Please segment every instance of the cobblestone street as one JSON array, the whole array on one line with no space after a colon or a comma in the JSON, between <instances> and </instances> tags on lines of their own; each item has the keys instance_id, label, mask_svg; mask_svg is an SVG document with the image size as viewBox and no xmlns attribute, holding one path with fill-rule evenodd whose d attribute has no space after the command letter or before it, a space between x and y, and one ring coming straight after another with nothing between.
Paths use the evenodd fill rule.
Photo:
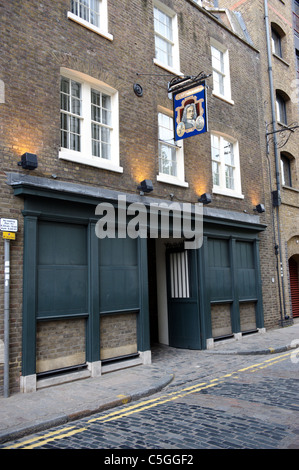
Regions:
<instances>
[{"instance_id":1,"label":"cobblestone street","mask_svg":"<svg viewBox=\"0 0 299 470\"><path fill-rule=\"evenodd\" d=\"M63 449L181 449L299 449L299 439L298 365L291 352L272 355L271 358L252 356L235 356L226 373L219 374L220 363L223 364L216 355L209 359L210 371L202 369L202 381L189 381L184 384L172 383L161 392L149 398L130 404L77 421L68 426L62 426L1 446L8 448Z\"/></svg>"}]
</instances>

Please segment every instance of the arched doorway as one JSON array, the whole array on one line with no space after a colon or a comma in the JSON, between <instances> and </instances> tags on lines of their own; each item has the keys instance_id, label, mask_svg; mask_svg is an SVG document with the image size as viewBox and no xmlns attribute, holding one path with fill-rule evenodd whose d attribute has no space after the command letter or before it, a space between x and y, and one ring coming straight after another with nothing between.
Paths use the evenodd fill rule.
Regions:
<instances>
[{"instance_id":1,"label":"arched doorway","mask_svg":"<svg viewBox=\"0 0 299 470\"><path fill-rule=\"evenodd\" d=\"M299 266L298 259L299 261L299 256L294 256L289 259L289 265L290 285L291 295L292 305L292 309L293 317L299 317L299 276L298 272L299 270Z\"/></svg>"}]
</instances>

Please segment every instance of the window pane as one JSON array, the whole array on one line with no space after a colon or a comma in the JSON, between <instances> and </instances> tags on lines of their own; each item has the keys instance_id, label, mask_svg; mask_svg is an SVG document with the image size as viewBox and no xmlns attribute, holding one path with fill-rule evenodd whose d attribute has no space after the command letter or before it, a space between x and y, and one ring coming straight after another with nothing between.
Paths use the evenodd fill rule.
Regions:
<instances>
[{"instance_id":1,"label":"window pane","mask_svg":"<svg viewBox=\"0 0 299 470\"><path fill-rule=\"evenodd\" d=\"M71 0L71 12L88 22L98 27L100 26L100 0Z\"/></svg>"},{"instance_id":2,"label":"window pane","mask_svg":"<svg viewBox=\"0 0 299 470\"><path fill-rule=\"evenodd\" d=\"M63 131L61 131L61 147L64 148L68 148L68 133Z\"/></svg>"},{"instance_id":3,"label":"window pane","mask_svg":"<svg viewBox=\"0 0 299 470\"><path fill-rule=\"evenodd\" d=\"M173 38L172 33L172 21L171 17L170 17L163 12L156 8L154 8L154 24L155 32L156 32L170 41L172 41Z\"/></svg>"},{"instance_id":4,"label":"window pane","mask_svg":"<svg viewBox=\"0 0 299 470\"><path fill-rule=\"evenodd\" d=\"M282 97L278 95L276 98L276 102L277 118L278 121L284 124L287 124L286 109L286 107L285 102Z\"/></svg>"},{"instance_id":5,"label":"window pane","mask_svg":"<svg viewBox=\"0 0 299 470\"><path fill-rule=\"evenodd\" d=\"M219 164L216 162L212 162L212 170L213 180L213 184L219 186L220 182L219 175Z\"/></svg>"},{"instance_id":6,"label":"window pane","mask_svg":"<svg viewBox=\"0 0 299 470\"><path fill-rule=\"evenodd\" d=\"M212 136L212 159L215 160L220 160L220 145L219 138L213 135Z\"/></svg>"},{"instance_id":7,"label":"window pane","mask_svg":"<svg viewBox=\"0 0 299 470\"><path fill-rule=\"evenodd\" d=\"M171 66L173 65L172 53L173 42L172 18L166 14L155 7L154 10L154 18L155 40L155 57L164 64Z\"/></svg>"},{"instance_id":8,"label":"window pane","mask_svg":"<svg viewBox=\"0 0 299 470\"><path fill-rule=\"evenodd\" d=\"M225 163L228 165L234 165L234 159L233 148L233 144L225 140L224 141L224 151Z\"/></svg>"},{"instance_id":9,"label":"window pane","mask_svg":"<svg viewBox=\"0 0 299 470\"><path fill-rule=\"evenodd\" d=\"M282 184L290 187L292 186L291 173L291 169L290 160L286 157L282 156L281 159L281 164L282 180Z\"/></svg>"},{"instance_id":10,"label":"window pane","mask_svg":"<svg viewBox=\"0 0 299 470\"><path fill-rule=\"evenodd\" d=\"M97 0L90 0L90 23L98 27L100 26L99 5L99 1Z\"/></svg>"},{"instance_id":11,"label":"window pane","mask_svg":"<svg viewBox=\"0 0 299 470\"><path fill-rule=\"evenodd\" d=\"M280 57L282 57L281 40L281 38L278 33L275 32L277 31L272 30L272 46L273 52L279 56Z\"/></svg>"},{"instance_id":12,"label":"window pane","mask_svg":"<svg viewBox=\"0 0 299 470\"><path fill-rule=\"evenodd\" d=\"M80 151L80 125L80 119L73 116L69 113L81 115L81 84L67 78L63 77L61 79L61 147L79 151Z\"/></svg>"},{"instance_id":13,"label":"window pane","mask_svg":"<svg viewBox=\"0 0 299 470\"><path fill-rule=\"evenodd\" d=\"M230 166L226 166L225 169L226 187L226 188L230 189L234 189L234 168Z\"/></svg>"},{"instance_id":14,"label":"window pane","mask_svg":"<svg viewBox=\"0 0 299 470\"><path fill-rule=\"evenodd\" d=\"M111 125L111 97L103 94L92 89L91 94L91 104L92 102L91 111L91 119L100 123L108 125Z\"/></svg>"},{"instance_id":15,"label":"window pane","mask_svg":"<svg viewBox=\"0 0 299 470\"><path fill-rule=\"evenodd\" d=\"M103 143L102 144L102 158L106 159L110 159L110 145Z\"/></svg>"},{"instance_id":16,"label":"window pane","mask_svg":"<svg viewBox=\"0 0 299 470\"><path fill-rule=\"evenodd\" d=\"M155 55L156 59L165 64L169 66L173 66L172 53L172 45L163 39L157 36L156 35L155 41L155 45L156 53Z\"/></svg>"},{"instance_id":17,"label":"window pane","mask_svg":"<svg viewBox=\"0 0 299 470\"><path fill-rule=\"evenodd\" d=\"M70 149L73 150L80 152L81 151L80 144L80 136L75 134L70 133Z\"/></svg>"},{"instance_id":18,"label":"window pane","mask_svg":"<svg viewBox=\"0 0 299 470\"><path fill-rule=\"evenodd\" d=\"M173 119L170 117L161 113L160 112L158 116L159 128L159 139L165 141L169 141L169 143L173 143L174 136L173 133Z\"/></svg>"},{"instance_id":19,"label":"window pane","mask_svg":"<svg viewBox=\"0 0 299 470\"><path fill-rule=\"evenodd\" d=\"M101 158L110 159L111 155L110 148L111 133L110 129L101 126L97 124L92 123L92 156L96 156Z\"/></svg>"},{"instance_id":20,"label":"window pane","mask_svg":"<svg viewBox=\"0 0 299 470\"><path fill-rule=\"evenodd\" d=\"M167 175L177 176L176 152L175 148L160 143L159 150L159 169L160 173L169 174Z\"/></svg>"},{"instance_id":21,"label":"window pane","mask_svg":"<svg viewBox=\"0 0 299 470\"><path fill-rule=\"evenodd\" d=\"M167 175L177 176L177 162L176 147L174 146L173 125L173 119L165 114L160 113L158 114L159 134L159 169L160 173L169 174Z\"/></svg>"},{"instance_id":22,"label":"window pane","mask_svg":"<svg viewBox=\"0 0 299 470\"><path fill-rule=\"evenodd\" d=\"M213 68L217 70L222 73L224 73L224 60L223 53L214 47L212 45L211 49L212 53L212 64Z\"/></svg>"}]
</instances>

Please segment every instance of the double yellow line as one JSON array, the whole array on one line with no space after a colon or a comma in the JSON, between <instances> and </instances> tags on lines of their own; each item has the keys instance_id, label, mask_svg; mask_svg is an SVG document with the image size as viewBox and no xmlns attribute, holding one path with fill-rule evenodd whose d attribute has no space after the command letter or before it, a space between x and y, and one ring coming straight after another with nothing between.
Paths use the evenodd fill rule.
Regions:
<instances>
[{"instance_id":1,"label":"double yellow line","mask_svg":"<svg viewBox=\"0 0 299 470\"><path fill-rule=\"evenodd\" d=\"M214 379L187 387L183 388L178 391L163 395L157 398L150 399L134 405L129 406L121 410L117 410L102 416L89 419L84 427L69 426L46 434L41 436L37 436L27 440L6 447L6 449L16 449L20 448L25 449L33 449L47 444L53 441L63 439L88 430L92 423L99 422L97 421L104 423L123 418L139 412L153 408L163 404L168 403L191 394L216 386L227 378L237 378L237 374L247 372L255 372L287 359L293 352L289 352L247 367L239 369L231 373L226 374Z\"/></svg>"}]
</instances>

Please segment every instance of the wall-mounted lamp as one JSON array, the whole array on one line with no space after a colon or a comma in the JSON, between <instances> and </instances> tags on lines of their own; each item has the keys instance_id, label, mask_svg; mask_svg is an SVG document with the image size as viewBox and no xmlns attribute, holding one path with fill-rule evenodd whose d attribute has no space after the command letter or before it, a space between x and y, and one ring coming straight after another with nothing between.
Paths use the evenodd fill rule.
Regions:
<instances>
[{"instance_id":1,"label":"wall-mounted lamp","mask_svg":"<svg viewBox=\"0 0 299 470\"><path fill-rule=\"evenodd\" d=\"M144 193L148 193L152 191L153 191L153 185L151 180L143 180L137 188L139 191L140 189L140 195L144 195Z\"/></svg>"},{"instance_id":2,"label":"wall-mounted lamp","mask_svg":"<svg viewBox=\"0 0 299 470\"><path fill-rule=\"evenodd\" d=\"M259 212L257 213L261 213L265 212L265 208L263 204L259 204L252 210Z\"/></svg>"},{"instance_id":3,"label":"wall-mounted lamp","mask_svg":"<svg viewBox=\"0 0 299 470\"><path fill-rule=\"evenodd\" d=\"M199 199L198 197L198 202L202 203L203 204L208 204L212 202L212 199L210 194L209 193L205 193L201 195Z\"/></svg>"},{"instance_id":4,"label":"wall-mounted lamp","mask_svg":"<svg viewBox=\"0 0 299 470\"><path fill-rule=\"evenodd\" d=\"M37 168L38 164L37 159L37 155L30 153L26 152L21 156L21 160L22 161L18 162L18 166L22 166L23 169L27 169L32 170L36 168Z\"/></svg>"}]
</instances>

